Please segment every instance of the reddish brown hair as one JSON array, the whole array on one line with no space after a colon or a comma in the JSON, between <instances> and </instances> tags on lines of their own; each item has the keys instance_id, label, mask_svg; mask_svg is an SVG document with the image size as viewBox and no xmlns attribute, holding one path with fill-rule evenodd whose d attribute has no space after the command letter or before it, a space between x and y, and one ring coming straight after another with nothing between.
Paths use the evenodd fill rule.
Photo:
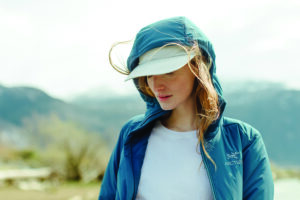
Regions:
<instances>
[{"instance_id":1,"label":"reddish brown hair","mask_svg":"<svg viewBox=\"0 0 300 200\"><path fill-rule=\"evenodd\" d=\"M196 56L188 63L189 68L196 78L194 89L194 93L196 109L196 124L198 132L198 144L200 144L204 152L207 157L216 167L215 163L209 155L205 147L205 142L204 138L205 132L210 125L218 118L219 112L218 95L213 85L209 71L212 63L210 57L204 56L200 48L195 44L188 50L188 54L189 53L194 50ZM147 77L138 77L138 89L143 93L148 96L155 97L153 93L147 83ZM182 45L176 44L184 48Z\"/></svg>"}]
</instances>

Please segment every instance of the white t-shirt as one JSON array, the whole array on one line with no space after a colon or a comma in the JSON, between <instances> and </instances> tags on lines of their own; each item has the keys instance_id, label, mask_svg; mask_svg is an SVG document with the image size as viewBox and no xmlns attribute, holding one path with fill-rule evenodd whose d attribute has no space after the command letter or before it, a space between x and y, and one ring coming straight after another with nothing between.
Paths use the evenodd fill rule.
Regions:
<instances>
[{"instance_id":1,"label":"white t-shirt","mask_svg":"<svg viewBox=\"0 0 300 200\"><path fill-rule=\"evenodd\" d=\"M198 141L196 131L178 132L168 129L159 122L157 122L153 129L149 138L148 144L141 172L141 175L136 199L139 200L209 200L213 199L210 183L203 163L201 165L202 158L197 145Z\"/></svg>"}]
</instances>

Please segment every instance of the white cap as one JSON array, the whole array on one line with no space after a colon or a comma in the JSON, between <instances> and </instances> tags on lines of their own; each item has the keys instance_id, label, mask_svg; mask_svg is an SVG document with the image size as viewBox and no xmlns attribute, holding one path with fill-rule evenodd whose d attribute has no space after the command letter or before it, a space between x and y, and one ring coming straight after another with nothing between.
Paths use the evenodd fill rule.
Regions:
<instances>
[{"instance_id":1,"label":"white cap","mask_svg":"<svg viewBox=\"0 0 300 200\"><path fill-rule=\"evenodd\" d=\"M145 76L154 75L158 75L168 73L175 71L179 69L188 63L188 61L192 59L195 55L194 51L189 54L187 52L184 48L177 45L171 45L173 46L168 46L156 48L150 50L143 54L139 59L139 63L130 73L126 79L126 81L135 78Z\"/></svg>"}]
</instances>

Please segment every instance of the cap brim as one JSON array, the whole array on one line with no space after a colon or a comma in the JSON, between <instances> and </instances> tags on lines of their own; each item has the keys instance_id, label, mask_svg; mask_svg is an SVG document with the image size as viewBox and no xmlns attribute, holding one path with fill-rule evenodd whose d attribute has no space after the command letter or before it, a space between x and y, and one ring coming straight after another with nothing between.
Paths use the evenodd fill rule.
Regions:
<instances>
[{"instance_id":1,"label":"cap brim","mask_svg":"<svg viewBox=\"0 0 300 200\"><path fill-rule=\"evenodd\" d=\"M141 64L140 64L129 74L125 80L126 81L134 78L146 76L155 75L159 75L169 73L177 70L186 65L195 55L192 52L189 57L187 54L181 56L171 57L163 59L156 60L152 60L148 62Z\"/></svg>"}]
</instances>

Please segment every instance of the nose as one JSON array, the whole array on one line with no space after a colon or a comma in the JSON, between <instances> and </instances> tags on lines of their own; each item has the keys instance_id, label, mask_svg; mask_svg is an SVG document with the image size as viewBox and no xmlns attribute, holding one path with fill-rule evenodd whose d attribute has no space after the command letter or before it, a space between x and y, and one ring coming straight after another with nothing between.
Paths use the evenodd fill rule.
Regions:
<instances>
[{"instance_id":1,"label":"nose","mask_svg":"<svg viewBox=\"0 0 300 200\"><path fill-rule=\"evenodd\" d=\"M152 89L153 91L158 92L163 91L165 88L165 86L162 79L160 75L155 75L151 77Z\"/></svg>"}]
</instances>

